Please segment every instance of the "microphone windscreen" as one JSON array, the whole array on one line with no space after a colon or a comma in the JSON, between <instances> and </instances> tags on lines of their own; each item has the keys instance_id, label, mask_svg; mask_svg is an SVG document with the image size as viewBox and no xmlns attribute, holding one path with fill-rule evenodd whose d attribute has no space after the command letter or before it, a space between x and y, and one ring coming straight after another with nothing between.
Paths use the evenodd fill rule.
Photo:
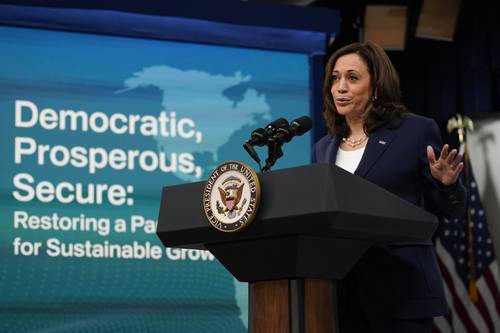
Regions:
<instances>
[{"instance_id":1,"label":"microphone windscreen","mask_svg":"<svg viewBox=\"0 0 500 333\"><path fill-rule=\"evenodd\" d=\"M289 125L288 121L286 119L282 118L279 118L269 124L268 126L272 127L273 128L281 128L288 127Z\"/></svg>"},{"instance_id":2,"label":"microphone windscreen","mask_svg":"<svg viewBox=\"0 0 500 333\"><path fill-rule=\"evenodd\" d=\"M305 133L311 129L313 124L311 118L307 116L302 116L292 121L292 126L294 127L296 131L296 135L301 135Z\"/></svg>"}]
</instances>

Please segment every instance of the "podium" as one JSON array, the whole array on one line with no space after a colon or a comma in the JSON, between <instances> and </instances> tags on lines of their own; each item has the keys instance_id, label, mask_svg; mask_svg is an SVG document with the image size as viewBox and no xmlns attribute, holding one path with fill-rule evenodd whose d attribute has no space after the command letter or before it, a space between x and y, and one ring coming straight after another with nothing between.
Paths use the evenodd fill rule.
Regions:
<instances>
[{"instance_id":1,"label":"podium","mask_svg":"<svg viewBox=\"0 0 500 333\"><path fill-rule=\"evenodd\" d=\"M204 182L163 187L157 230L157 234L165 246L208 250L240 281L249 282L249 332L299 332L312 333L337 332L335 281L343 278L370 246L397 242L429 240L438 224L435 216L383 189L334 165L326 164L316 164L308 166L278 170L259 174L261 189L261 202L255 221L247 228L235 233L227 233L216 230L206 220L202 205Z\"/></svg>"}]
</instances>

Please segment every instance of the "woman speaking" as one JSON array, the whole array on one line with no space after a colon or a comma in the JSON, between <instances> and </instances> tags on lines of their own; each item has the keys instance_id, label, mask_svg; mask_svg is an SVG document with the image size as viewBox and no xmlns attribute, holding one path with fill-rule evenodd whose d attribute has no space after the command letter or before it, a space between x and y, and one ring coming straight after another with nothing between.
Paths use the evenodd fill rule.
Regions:
<instances>
[{"instance_id":1,"label":"woman speaking","mask_svg":"<svg viewBox=\"0 0 500 333\"><path fill-rule=\"evenodd\" d=\"M398 74L383 49L376 44L369 42L350 44L336 51L327 62L324 84L324 116L329 133L314 145L313 161L332 163L373 183L412 203L439 215L460 216L465 211L466 193L458 178L463 167L462 158L455 149L451 150L447 144L443 146L438 126L433 120L409 113L400 101L400 91ZM430 241L392 243L385 246L373 246L339 284L339 321L341 333L361 332L366 333L431 333L433 317L446 314L448 310L433 246Z\"/></svg>"}]
</instances>

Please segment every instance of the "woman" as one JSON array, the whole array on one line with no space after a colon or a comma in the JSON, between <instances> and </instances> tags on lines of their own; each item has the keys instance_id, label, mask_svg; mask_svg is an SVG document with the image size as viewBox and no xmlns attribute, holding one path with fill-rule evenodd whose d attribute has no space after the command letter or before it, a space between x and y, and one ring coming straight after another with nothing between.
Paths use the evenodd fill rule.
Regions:
<instances>
[{"instance_id":1,"label":"woman","mask_svg":"<svg viewBox=\"0 0 500 333\"><path fill-rule=\"evenodd\" d=\"M329 162L366 179L410 202L423 207L433 213L460 216L464 213L466 199L465 190L458 180L463 164L457 150L442 145L439 128L433 120L408 113L400 101L399 79L397 73L384 50L373 42L349 44L335 52L327 63L324 85L324 116L329 134L315 144L313 156L314 162ZM340 332L415 333L431 332L433 317L446 314L447 308L443 287L432 243L424 241L399 243L372 247L339 284L339 312Z\"/></svg>"}]
</instances>

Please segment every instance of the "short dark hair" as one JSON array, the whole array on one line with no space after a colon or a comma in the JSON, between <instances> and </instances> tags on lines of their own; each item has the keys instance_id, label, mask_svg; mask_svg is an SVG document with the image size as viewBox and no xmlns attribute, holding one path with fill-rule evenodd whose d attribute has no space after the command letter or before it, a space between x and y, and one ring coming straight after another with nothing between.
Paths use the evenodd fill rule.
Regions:
<instances>
[{"instance_id":1,"label":"short dark hair","mask_svg":"<svg viewBox=\"0 0 500 333\"><path fill-rule=\"evenodd\" d=\"M366 65L371 78L372 96L372 101L368 106L370 109L364 124L364 130L368 135L372 133L377 129L393 122L401 120L405 111L406 113L406 108L401 102L401 94L398 74L385 51L378 44L371 42L355 43L347 45L334 52L326 64L323 90L324 108L323 114L328 132L331 135L339 134L346 137L350 134L350 130L346 122L345 117L336 112L336 109L331 92L331 88L333 83L332 73L337 60L342 56L353 53L359 55Z\"/></svg>"}]
</instances>

